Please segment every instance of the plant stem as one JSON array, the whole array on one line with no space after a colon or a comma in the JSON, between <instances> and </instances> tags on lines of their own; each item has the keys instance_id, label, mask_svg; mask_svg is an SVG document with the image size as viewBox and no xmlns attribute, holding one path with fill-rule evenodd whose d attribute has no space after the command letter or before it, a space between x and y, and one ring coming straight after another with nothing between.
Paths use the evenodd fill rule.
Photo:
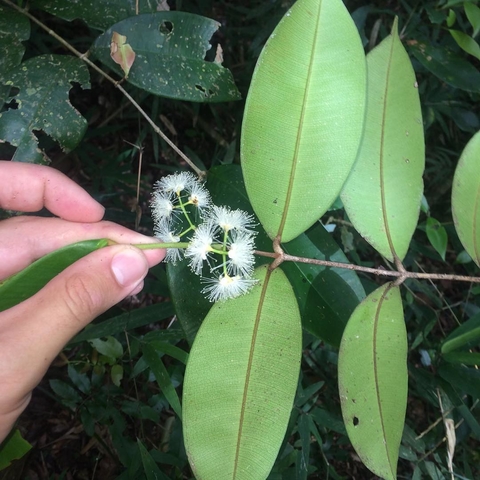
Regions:
<instances>
[{"instance_id":1,"label":"plant stem","mask_svg":"<svg viewBox=\"0 0 480 480\"><path fill-rule=\"evenodd\" d=\"M475 283L480 283L480 277L475 277L459 275L444 274L422 273L403 271L391 271L380 268L379 269L338 262L328 261L296 256L283 253L280 254L271 252L255 251L257 255L275 259L282 258L282 261L291 261L299 263L305 263L319 265L327 267L339 268L353 270L372 274L380 276L385 276L401 278L405 279L409 278L439 280L444 280L463 281Z\"/></svg>"},{"instance_id":2,"label":"plant stem","mask_svg":"<svg viewBox=\"0 0 480 480\"><path fill-rule=\"evenodd\" d=\"M88 58L88 53L81 53L65 40L35 17L30 14L26 8L22 8L18 6L10 0L3 0L3 2L26 16L59 42L76 56L114 85L130 102L146 120L157 134L188 164L202 180L207 173L200 169L167 137L133 98L120 84L124 79L118 81L106 73Z\"/></svg>"}]
</instances>

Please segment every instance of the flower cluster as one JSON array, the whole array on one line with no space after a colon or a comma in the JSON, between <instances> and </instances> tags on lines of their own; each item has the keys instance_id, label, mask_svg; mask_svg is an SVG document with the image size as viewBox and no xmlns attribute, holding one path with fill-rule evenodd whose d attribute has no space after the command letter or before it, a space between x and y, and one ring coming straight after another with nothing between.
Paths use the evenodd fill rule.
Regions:
<instances>
[{"instance_id":1,"label":"flower cluster","mask_svg":"<svg viewBox=\"0 0 480 480\"><path fill-rule=\"evenodd\" d=\"M209 193L194 175L184 172L165 177L155 184L155 188L151 202L155 236L165 243L178 244L178 248L174 245L167 249L166 262L175 262L181 259L183 255L189 260L189 266L195 274L202 275L206 266L212 276L202 278L206 286L202 291L211 302L236 297L247 292L256 282L252 277L255 262L254 253L255 224L252 216L240 210L233 210L228 207L212 205Z\"/></svg>"}]
</instances>

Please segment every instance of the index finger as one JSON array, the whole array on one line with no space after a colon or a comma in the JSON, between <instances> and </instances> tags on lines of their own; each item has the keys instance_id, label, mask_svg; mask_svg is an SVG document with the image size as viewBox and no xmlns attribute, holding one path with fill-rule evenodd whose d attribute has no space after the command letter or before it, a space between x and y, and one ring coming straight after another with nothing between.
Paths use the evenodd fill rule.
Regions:
<instances>
[{"instance_id":1,"label":"index finger","mask_svg":"<svg viewBox=\"0 0 480 480\"><path fill-rule=\"evenodd\" d=\"M44 166L19 162L5 161L0 161L0 208L25 212L33 212L38 211L45 207L53 214L70 221L79 222L96 222L102 219L105 209L83 189L73 181L60 172L52 168Z\"/></svg>"}]
</instances>

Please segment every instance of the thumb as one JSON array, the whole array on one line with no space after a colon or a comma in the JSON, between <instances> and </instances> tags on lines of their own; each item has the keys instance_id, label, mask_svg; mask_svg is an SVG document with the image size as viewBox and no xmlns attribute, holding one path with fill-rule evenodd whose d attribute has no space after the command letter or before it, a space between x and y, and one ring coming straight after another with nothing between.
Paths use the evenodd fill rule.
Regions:
<instances>
[{"instance_id":1,"label":"thumb","mask_svg":"<svg viewBox=\"0 0 480 480\"><path fill-rule=\"evenodd\" d=\"M143 286L143 280L148 271L148 262L142 251L131 246L118 245L98 250L77 261L54 278L39 292L29 299L4 313L10 312L13 316L9 318L11 327L9 333L13 335L16 343L15 350L27 353L32 365L40 363L39 368L45 370L61 349L74 335L95 318L130 294L138 293Z\"/></svg>"}]
</instances>

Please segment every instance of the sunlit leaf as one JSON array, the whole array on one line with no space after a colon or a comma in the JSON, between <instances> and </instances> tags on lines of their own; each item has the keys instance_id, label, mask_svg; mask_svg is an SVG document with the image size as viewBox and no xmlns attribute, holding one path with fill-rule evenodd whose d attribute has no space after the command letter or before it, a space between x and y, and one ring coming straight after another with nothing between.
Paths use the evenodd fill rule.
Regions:
<instances>
[{"instance_id":1,"label":"sunlit leaf","mask_svg":"<svg viewBox=\"0 0 480 480\"><path fill-rule=\"evenodd\" d=\"M452 212L456 230L461 241L466 251L472 258L475 263L480 267L480 160L480 132L478 132L469 142L464 149L457 165L453 181L452 192Z\"/></svg>"},{"instance_id":2,"label":"sunlit leaf","mask_svg":"<svg viewBox=\"0 0 480 480\"><path fill-rule=\"evenodd\" d=\"M17 147L13 160L39 163L45 160L38 146L38 140L33 130L42 131L57 141L63 150L67 152L76 147L81 140L87 127L87 122L71 104L69 98L69 92L72 87L72 82L78 83L84 88L89 88L89 74L84 62L74 56L56 55L49 54L34 57L24 62L4 75L4 80L7 85L19 88L18 94L12 94L11 100L15 103L16 107L0 113L0 140L6 141Z\"/></svg>"},{"instance_id":3,"label":"sunlit leaf","mask_svg":"<svg viewBox=\"0 0 480 480\"><path fill-rule=\"evenodd\" d=\"M0 282L0 311L5 310L25 300L33 295L46 285L49 281L66 268L73 263L88 254L107 245L109 240L103 239L98 240L88 240L69 245L59 249L41 258L30 265L20 272Z\"/></svg>"},{"instance_id":4,"label":"sunlit leaf","mask_svg":"<svg viewBox=\"0 0 480 480\"><path fill-rule=\"evenodd\" d=\"M343 416L348 435L357 453L366 466L376 475L389 480L395 480L399 448L403 430L407 399L407 340L400 293L398 287L388 283L376 290L365 299L354 312L345 330L340 347L338 369L340 396Z\"/></svg>"},{"instance_id":5,"label":"sunlit leaf","mask_svg":"<svg viewBox=\"0 0 480 480\"><path fill-rule=\"evenodd\" d=\"M420 102L415 75L408 56L399 39L395 20L391 35L367 55L367 107L364 132L357 159L342 192L341 197L349 217L355 227L364 238L385 257L391 261L397 258L402 260L406 254L418 219L423 190L422 176L425 162L423 128Z\"/></svg>"},{"instance_id":6,"label":"sunlit leaf","mask_svg":"<svg viewBox=\"0 0 480 480\"><path fill-rule=\"evenodd\" d=\"M265 479L275 460L286 430L298 380L302 338L300 318L293 291L282 271L278 268L272 272L265 267L257 268L256 275L260 283L247 295L215 304L199 330L190 354L185 376L183 396L183 420L185 445L191 466L198 479L220 480Z\"/></svg>"},{"instance_id":7,"label":"sunlit leaf","mask_svg":"<svg viewBox=\"0 0 480 480\"><path fill-rule=\"evenodd\" d=\"M442 224L432 217L428 217L426 224L426 233L429 240L431 244L439 254L445 262L445 257L448 240L448 236L446 231Z\"/></svg>"},{"instance_id":8,"label":"sunlit leaf","mask_svg":"<svg viewBox=\"0 0 480 480\"><path fill-rule=\"evenodd\" d=\"M284 242L288 242L310 227L330 206L337 197L354 161L362 130L365 101L365 58L357 29L341 0L299 0L285 15L267 42L257 63L248 94L242 128L241 157L246 188L254 210L271 239L278 237Z\"/></svg>"},{"instance_id":9,"label":"sunlit leaf","mask_svg":"<svg viewBox=\"0 0 480 480\"><path fill-rule=\"evenodd\" d=\"M111 40L114 32L126 37L136 56L128 76L128 82L153 94L177 99L201 102L220 102L240 99L240 95L235 85L231 72L214 61L205 61L205 55L211 47L210 40L212 36L218 29L220 24L212 19L188 13L175 11L163 11L153 14L147 14L130 17L112 26L94 42L91 52L103 63L123 77L122 69L111 58Z\"/></svg>"}]
</instances>

